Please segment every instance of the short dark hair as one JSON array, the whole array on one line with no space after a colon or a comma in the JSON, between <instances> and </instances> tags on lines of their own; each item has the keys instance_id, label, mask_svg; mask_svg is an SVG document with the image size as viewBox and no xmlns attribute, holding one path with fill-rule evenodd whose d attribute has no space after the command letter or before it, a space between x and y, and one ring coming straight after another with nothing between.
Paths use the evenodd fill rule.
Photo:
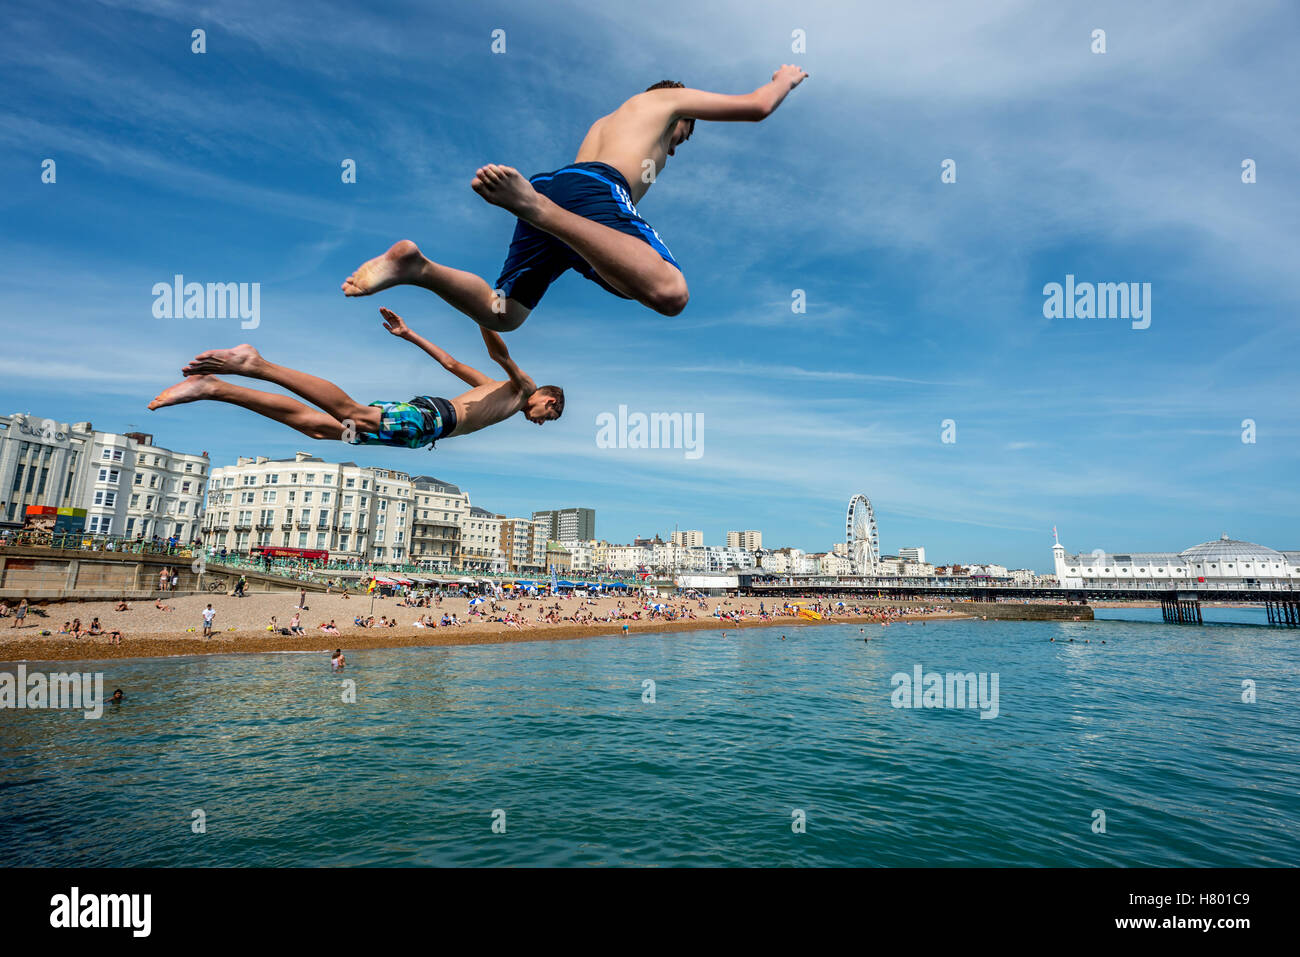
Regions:
<instances>
[{"instance_id":1,"label":"short dark hair","mask_svg":"<svg viewBox=\"0 0 1300 957\"><path fill-rule=\"evenodd\" d=\"M552 385L547 385L536 388L536 394L552 398L553 402L552 408L557 418L562 415L565 403L565 396L562 388Z\"/></svg>"},{"instance_id":2,"label":"short dark hair","mask_svg":"<svg viewBox=\"0 0 1300 957\"><path fill-rule=\"evenodd\" d=\"M662 80L648 87L645 92L648 92L659 89L685 88L685 84L680 81L672 80ZM695 127L695 118L686 118L689 124L687 139L692 135Z\"/></svg>"}]
</instances>

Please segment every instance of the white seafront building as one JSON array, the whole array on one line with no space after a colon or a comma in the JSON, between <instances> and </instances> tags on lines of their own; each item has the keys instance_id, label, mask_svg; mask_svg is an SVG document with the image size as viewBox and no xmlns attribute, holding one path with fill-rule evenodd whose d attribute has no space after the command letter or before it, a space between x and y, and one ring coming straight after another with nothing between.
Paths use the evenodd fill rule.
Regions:
<instances>
[{"instance_id":1,"label":"white seafront building","mask_svg":"<svg viewBox=\"0 0 1300 957\"><path fill-rule=\"evenodd\" d=\"M24 524L27 506L86 508L86 533L147 538L175 536L185 543L199 535L209 468L207 455L178 452L155 445L151 433L112 433L95 430L90 422L63 423L30 415L14 414L0 417L0 523L16 529Z\"/></svg>"},{"instance_id":2,"label":"white seafront building","mask_svg":"<svg viewBox=\"0 0 1300 957\"><path fill-rule=\"evenodd\" d=\"M213 469L204 529L204 544L244 554L254 545L328 551L337 558L385 562L406 560L410 550L415 487L409 475L394 470L362 467L353 462L333 463L301 451L292 458L240 457L234 465Z\"/></svg>"},{"instance_id":3,"label":"white seafront building","mask_svg":"<svg viewBox=\"0 0 1300 957\"><path fill-rule=\"evenodd\" d=\"M1230 539L1225 532L1219 539L1193 546L1181 552L1109 552L1102 549L1071 555L1058 542L1053 548L1055 575L1063 587L1083 587L1086 583L1155 584L1186 584L1190 587L1218 584L1251 587L1300 582L1300 551L1282 551L1258 544Z\"/></svg>"}]
</instances>

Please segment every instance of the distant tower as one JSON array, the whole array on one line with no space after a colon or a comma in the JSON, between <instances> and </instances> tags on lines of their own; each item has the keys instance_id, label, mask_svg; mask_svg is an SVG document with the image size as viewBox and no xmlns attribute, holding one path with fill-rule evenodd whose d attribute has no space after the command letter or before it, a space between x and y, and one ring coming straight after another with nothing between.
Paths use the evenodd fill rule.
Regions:
<instances>
[{"instance_id":1,"label":"distant tower","mask_svg":"<svg viewBox=\"0 0 1300 957\"><path fill-rule=\"evenodd\" d=\"M1057 578L1058 582L1064 583L1065 569L1065 558L1066 552L1064 546L1060 543L1058 538L1052 549L1055 574Z\"/></svg>"}]
</instances>

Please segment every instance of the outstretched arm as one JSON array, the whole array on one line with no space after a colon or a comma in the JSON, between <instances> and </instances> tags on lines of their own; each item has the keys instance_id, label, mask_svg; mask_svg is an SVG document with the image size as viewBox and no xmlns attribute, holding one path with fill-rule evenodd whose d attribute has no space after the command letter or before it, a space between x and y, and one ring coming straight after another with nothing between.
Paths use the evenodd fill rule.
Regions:
<instances>
[{"instance_id":1,"label":"outstretched arm","mask_svg":"<svg viewBox=\"0 0 1300 957\"><path fill-rule=\"evenodd\" d=\"M522 393L525 398L537 390L536 384L527 374L522 371L510 356L504 341L500 334L494 331L481 327L481 332L491 358L499 364L507 373L511 381Z\"/></svg>"},{"instance_id":2,"label":"outstretched arm","mask_svg":"<svg viewBox=\"0 0 1300 957\"><path fill-rule=\"evenodd\" d=\"M809 75L800 68L792 65L784 65L774 73L771 81L748 94L728 95L687 88L668 88L652 91L648 95L662 96L669 104L675 117L717 121L759 121L771 115L789 93Z\"/></svg>"},{"instance_id":3,"label":"outstretched arm","mask_svg":"<svg viewBox=\"0 0 1300 957\"><path fill-rule=\"evenodd\" d=\"M409 329L402 318L386 308L381 307L380 312L383 317L385 328L394 335L413 343L436 360L447 370L473 387L480 386L493 380L482 372L456 360L446 351Z\"/></svg>"}]
</instances>

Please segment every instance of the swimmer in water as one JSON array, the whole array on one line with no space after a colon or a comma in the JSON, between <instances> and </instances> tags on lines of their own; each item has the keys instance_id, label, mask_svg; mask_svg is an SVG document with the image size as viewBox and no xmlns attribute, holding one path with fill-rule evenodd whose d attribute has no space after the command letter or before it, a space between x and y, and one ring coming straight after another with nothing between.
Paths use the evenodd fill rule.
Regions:
<instances>
[{"instance_id":1,"label":"swimmer in water","mask_svg":"<svg viewBox=\"0 0 1300 957\"><path fill-rule=\"evenodd\" d=\"M343 669L346 663L341 649L337 649L331 659L332 670L337 672Z\"/></svg>"}]
</instances>

